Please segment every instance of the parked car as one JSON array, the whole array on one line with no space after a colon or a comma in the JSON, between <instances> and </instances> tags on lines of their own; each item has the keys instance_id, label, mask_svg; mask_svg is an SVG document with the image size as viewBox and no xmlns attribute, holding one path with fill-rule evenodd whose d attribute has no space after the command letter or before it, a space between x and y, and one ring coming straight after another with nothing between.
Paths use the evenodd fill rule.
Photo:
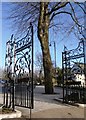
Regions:
<instances>
[{"instance_id":1,"label":"parked car","mask_svg":"<svg viewBox=\"0 0 86 120\"><path fill-rule=\"evenodd\" d=\"M1 80L0 78L0 83L2 84L6 83L6 80Z\"/></svg>"}]
</instances>

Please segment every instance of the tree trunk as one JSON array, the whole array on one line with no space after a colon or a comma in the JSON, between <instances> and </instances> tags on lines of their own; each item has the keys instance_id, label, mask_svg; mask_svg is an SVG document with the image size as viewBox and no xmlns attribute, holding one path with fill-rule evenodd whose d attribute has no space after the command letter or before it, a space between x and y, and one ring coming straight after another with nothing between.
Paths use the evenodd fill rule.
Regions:
<instances>
[{"instance_id":1,"label":"tree trunk","mask_svg":"<svg viewBox=\"0 0 86 120\"><path fill-rule=\"evenodd\" d=\"M49 94L53 93L53 84L52 80L53 76L53 71L52 67L53 69L50 55L49 46L49 40L48 42L49 34L49 15L47 14L48 12L48 2L41 2L40 5L40 14L38 24L38 36L41 46L43 57L43 64L44 70L45 84L45 93Z\"/></svg>"}]
</instances>

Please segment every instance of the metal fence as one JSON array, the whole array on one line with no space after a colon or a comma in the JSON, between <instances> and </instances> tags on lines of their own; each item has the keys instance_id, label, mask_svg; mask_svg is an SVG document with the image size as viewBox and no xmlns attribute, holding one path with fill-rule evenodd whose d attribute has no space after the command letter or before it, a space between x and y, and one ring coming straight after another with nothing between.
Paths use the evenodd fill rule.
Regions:
<instances>
[{"instance_id":1,"label":"metal fence","mask_svg":"<svg viewBox=\"0 0 86 120\"><path fill-rule=\"evenodd\" d=\"M3 105L6 107L13 107L13 99L14 95L13 86L13 81L6 81L3 85L2 89L3 97Z\"/></svg>"},{"instance_id":2,"label":"metal fence","mask_svg":"<svg viewBox=\"0 0 86 120\"><path fill-rule=\"evenodd\" d=\"M86 87L85 87L81 85L65 85L64 88L64 94L63 101L67 103L86 103Z\"/></svg>"},{"instance_id":3,"label":"metal fence","mask_svg":"<svg viewBox=\"0 0 86 120\"><path fill-rule=\"evenodd\" d=\"M6 83L5 82L2 88L2 92L4 97L2 98L4 98L3 101L3 105L5 105L7 107L12 107L13 105L13 97L14 99L14 105L17 106L29 108L33 108L33 103L32 88L31 89L32 85L25 83L19 83L14 85L14 92L13 89L13 84L11 81L10 84L7 80Z\"/></svg>"},{"instance_id":4,"label":"metal fence","mask_svg":"<svg viewBox=\"0 0 86 120\"><path fill-rule=\"evenodd\" d=\"M31 97L32 93L31 86L26 83L18 83L20 84L16 84L15 87L15 105L18 106L30 108L34 105L31 104L33 104L32 100L33 102L32 95Z\"/></svg>"}]
</instances>

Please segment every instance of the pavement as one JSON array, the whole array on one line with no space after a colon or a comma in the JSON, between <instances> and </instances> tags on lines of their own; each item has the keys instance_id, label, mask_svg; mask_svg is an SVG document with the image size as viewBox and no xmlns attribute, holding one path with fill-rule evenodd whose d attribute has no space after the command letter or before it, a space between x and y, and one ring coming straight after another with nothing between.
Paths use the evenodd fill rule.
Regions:
<instances>
[{"instance_id":1,"label":"pavement","mask_svg":"<svg viewBox=\"0 0 86 120\"><path fill-rule=\"evenodd\" d=\"M36 88L34 90L34 109L31 110L31 116L32 120L35 119L33 120L37 119L36 120L40 119L38 120L45 119L43 120L49 119L54 120L54 118L58 120L75 120L73 119L80 120L86 120L86 115L85 117L86 111L86 107L74 106L66 104L64 104L55 100L55 99L63 97L62 96L62 89L60 88L53 88L56 90L54 90L56 94L50 95L44 94L44 86L36 86ZM30 110L28 108L16 107L16 109L21 111L22 113L22 118L20 119L25 120L29 120L30 116ZM21 120L19 119L12 119L13 120ZM10 119L6 119L6 120L10 120Z\"/></svg>"},{"instance_id":2,"label":"pavement","mask_svg":"<svg viewBox=\"0 0 86 120\"><path fill-rule=\"evenodd\" d=\"M31 113L32 111L31 117L34 118L66 118L70 119L69 118L73 119L74 118L78 118L76 119L80 118L84 119L85 115L85 109L84 107L74 106L66 104L64 104L55 100L55 99L60 98L62 98L62 89L60 88L56 88L55 86L54 90L56 94L50 95L44 94L44 86L37 86L34 90L34 109L32 109ZM15 108L22 111L22 116L27 118L31 116L29 116L30 114L28 113L30 113L29 109L25 108L21 108L17 107Z\"/></svg>"},{"instance_id":3,"label":"pavement","mask_svg":"<svg viewBox=\"0 0 86 120\"><path fill-rule=\"evenodd\" d=\"M65 105L58 105L54 104L50 105L49 103L41 102L36 101L35 103L35 107L32 111L32 113L31 117L34 118L84 118L85 113L84 108L80 107L80 108L75 106ZM22 111L22 117L29 118L30 117L30 113L29 109L25 108L21 108L17 107L18 110Z\"/></svg>"}]
</instances>

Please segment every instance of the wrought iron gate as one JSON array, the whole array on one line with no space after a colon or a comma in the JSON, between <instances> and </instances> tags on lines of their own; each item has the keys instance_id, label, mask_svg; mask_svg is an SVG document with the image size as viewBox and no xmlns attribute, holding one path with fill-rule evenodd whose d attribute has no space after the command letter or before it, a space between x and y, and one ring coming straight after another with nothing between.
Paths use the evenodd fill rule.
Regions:
<instances>
[{"instance_id":1,"label":"wrought iron gate","mask_svg":"<svg viewBox=\"0 0 86 120\"><path fill-rule=\"evenodd\" d=\"M69 50L68 51L66 47L64 47L64 52L62 52L62 62L63 78L63 102L71 103L72 101L72 103L75 102L73 103L78 102L85 102L86 100L86 40L81 40L79 43L78 47L75 49Z\"/></svg>"},{"instance_id":2,"label":"wrought iron gate","mask_svg":"<svg viewBox=\"0 0 86 120\"><path fill-rule=\"evenodd\" d=\"M6 43L7 47L5 63L6 67L6 71L7 75L9 78L9 79L5 85L4 88L6 88L7 85L8 92L6 89L4 89L4 103L6 106L6 100L9 103L10 100L10 106L12 106L13 110L15 106L27 107L31 109L33 108L33 27L31 24L30 27L29 26L28 31L25 37L24 37L19 40L14 39L13 41L13 35L11 36L11 40L10 40ZM8 97L5 96L9 95L8 96Z\"/></svg>"}]
</instances>

